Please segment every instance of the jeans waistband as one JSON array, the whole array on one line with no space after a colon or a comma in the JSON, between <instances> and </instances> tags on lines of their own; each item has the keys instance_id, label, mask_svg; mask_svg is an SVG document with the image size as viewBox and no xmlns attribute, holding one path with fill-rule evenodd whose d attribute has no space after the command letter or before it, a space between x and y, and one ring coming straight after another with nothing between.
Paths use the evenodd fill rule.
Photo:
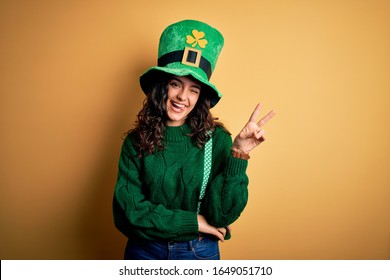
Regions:
<instances>
[{"instance_id":1,"label":"jeans waistband","mask_svg":"<svg viewBox=\"0 0 390 280\"><path fill-rule=\"evenodd\" d=\"M199 234L198 238L188 241L168 241L168 246L172 247L174 246L178 248L184 248L186 247L191 248L197 244L198 243L206 239L206 240L210 239L206 236L201 234Z\"/></svg>"}]
</instances>

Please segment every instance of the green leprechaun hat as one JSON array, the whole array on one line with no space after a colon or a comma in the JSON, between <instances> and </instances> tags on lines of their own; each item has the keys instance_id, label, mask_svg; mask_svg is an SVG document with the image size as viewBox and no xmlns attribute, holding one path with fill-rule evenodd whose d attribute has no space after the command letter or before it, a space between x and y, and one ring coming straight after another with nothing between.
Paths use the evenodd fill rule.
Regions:
<instances>
[{"instance_id":1,"label":"green leprechaun hat","mask_svg":"<svg viewBox=\"0 0 390 280\"><path fill-rule=\"evenodd\" d=\"M215 68L217 60L224 43L224 39L222 35L219 31L207 24L196 20L183 20L167 27L163 32L160 38L158 53L158 62L157 66L152 67L145 72L140 78L140 85L145 94L148 94L161 73L167 73L179 76L185 76L190 75L205 86L202 90L209 98L211 107L215 106L222 96L215 86L209 82L211 75Z\"/></svg>"}]
</instances>

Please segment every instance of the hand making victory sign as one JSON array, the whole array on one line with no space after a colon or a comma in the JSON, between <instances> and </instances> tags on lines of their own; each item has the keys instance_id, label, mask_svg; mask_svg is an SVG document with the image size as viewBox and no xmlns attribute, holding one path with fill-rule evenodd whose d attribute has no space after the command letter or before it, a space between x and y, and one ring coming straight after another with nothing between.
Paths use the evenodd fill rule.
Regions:
<instances>
[{"instance_id":1,"label":"hand making victory sign","mask_svg":"<svg viewBox=\"0 0 390 280\"><path fill-rule=\"evenodd\" d=\"M238 153L238 157L245 159L248 159L249 157L248 153L256 147L265 140L264 136L265 132L262 127L277 113L275 111L271 111L259 121L257 122L260 112L262 105L259 103L256 107L251 116L249 120L244 127L240 132L235 138L233 142L232 149L232 153Z\"/></svg>"}]
</instances>

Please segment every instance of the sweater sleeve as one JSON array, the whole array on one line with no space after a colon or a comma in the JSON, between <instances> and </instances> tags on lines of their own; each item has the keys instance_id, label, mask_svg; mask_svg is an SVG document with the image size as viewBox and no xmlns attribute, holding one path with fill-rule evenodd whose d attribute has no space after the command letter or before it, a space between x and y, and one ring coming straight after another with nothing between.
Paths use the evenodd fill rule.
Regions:
<instances>
[{"instance_id":1,"label":"sweater sleeve","mask_svg":"<svg viewBox=\"0 0 390 280\"><path fill-rule=\"evenodd\" d=\"M246 172L248 161L232 157L230 154L230 149L232 145L232 140L231 136L221 129L215 133L213 140L213 150L212 175L203 201L202 212L209 223L217 227L225 227L233 223L241 214L247 204L248 198L248 185L249 181Z\"/></svg>"},{"instance_id":2,"label":"sweater sleeve","mask_svg":"<svg viewBox=\"0 0 390 280\"><path fill-rule=\"evenodd\" d=\"M142 190L144 188L141 167L141 162L131 140L131 134L125 140L123 144L120 156L117 182L115 188L113 206L114 222L117 228L126 236L137 236L144 239L155 240L189 240L195 238L198 233L197 213L195 212L180 210L170 210L162 205L156 205L147 200Z\"/></svg>"}]
</instances>

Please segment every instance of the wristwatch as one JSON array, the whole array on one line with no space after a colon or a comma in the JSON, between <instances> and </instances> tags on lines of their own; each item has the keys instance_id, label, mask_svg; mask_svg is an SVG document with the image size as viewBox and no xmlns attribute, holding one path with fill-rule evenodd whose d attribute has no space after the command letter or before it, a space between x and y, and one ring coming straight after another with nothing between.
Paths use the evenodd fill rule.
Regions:
<instances>
[{"instance_id":1,"label":"wristwatch","mask_svg":"<svg viewBox=\"0 0 390 280\"><path fill-rule=\"evenodd\" d=\"M246 160L250 159L250 158L249 154L243 152L239 150L235 149L232 148L231 150L231 154L233 157L242 159Z\"/></svg>"}]
</instances>

